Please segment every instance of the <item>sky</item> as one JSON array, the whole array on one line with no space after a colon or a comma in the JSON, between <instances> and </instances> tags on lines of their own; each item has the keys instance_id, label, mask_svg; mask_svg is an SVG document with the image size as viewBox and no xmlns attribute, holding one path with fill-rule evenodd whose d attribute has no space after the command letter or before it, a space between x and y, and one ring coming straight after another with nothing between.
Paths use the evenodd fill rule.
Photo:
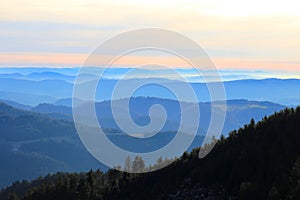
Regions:
<instances>
[{"instance_id":1,"label":"sky","mask_svg":"<svg viewBox=\"0 0 300 200\"><path fill-rule=\"evenodd\" d=\"M149 1L137 0L110 1L94 0L12 0L1 0L0 15L0 67L42 66L61 67L72 67L81 65L93 49L106 40L117 34L134 29L152 27L170 29L183 34L195 41L203 47L218 69L279 71L300 73L300 14L299 10L300 2L296 0L254 0L248 1L228 0L224 1L216 0L189 0L185 1L173 0L153 0ZM118 67L129 66L137 61L145 60L145 55L132 55L120 62ZM169 58L165 55L164 59L168 62ZM176 65L173 60L172 65ZM179 67L184 67L177 63Z\"/></svg>"}]
</instances>

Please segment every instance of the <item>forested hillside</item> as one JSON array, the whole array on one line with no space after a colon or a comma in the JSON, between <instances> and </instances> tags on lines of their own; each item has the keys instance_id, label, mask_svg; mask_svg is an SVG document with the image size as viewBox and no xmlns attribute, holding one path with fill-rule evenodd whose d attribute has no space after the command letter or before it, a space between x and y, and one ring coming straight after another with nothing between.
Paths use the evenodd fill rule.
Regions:
<instances>
[{"instance_id":1,"label":"forested hillside","mask_svg":"<svg viewBox=\"0 0 300 200\"><path fill-rule=\"evenodd\" d=\"M83 199L131 200L138 199L223 199L300 199L300 106L296 109L287 109L268 117L257 123L253 120L243 128L231 132L229 136L216 141L216 145L210 154L203 159L198 158L199 148L190 153L186 153L177 161L164 169L152 173L140 174L131 174L110 170L105 173L98 171L92 171L85 173L59 173L29 182L25 181L16 183L2 191L0 198L5 199Z\"/></svg>"},{"instance_id":2,"label":"forested hillside","mask_svg":"<svg viewBox=\"0 0 300 200\"><path fill-rule=\"evenodd\" d=\"M57 120L41 114L18 109L0 102L0 178L0 187L2 188L7 185L18 179L32 179L37 177L40 175L45 175L59 171L68 171L72 172L77 171L87 170L91 168L102 167L97 160L92 157L82 145L77 135L73 122L61 120Z\"/></svg>"}]
</instances>

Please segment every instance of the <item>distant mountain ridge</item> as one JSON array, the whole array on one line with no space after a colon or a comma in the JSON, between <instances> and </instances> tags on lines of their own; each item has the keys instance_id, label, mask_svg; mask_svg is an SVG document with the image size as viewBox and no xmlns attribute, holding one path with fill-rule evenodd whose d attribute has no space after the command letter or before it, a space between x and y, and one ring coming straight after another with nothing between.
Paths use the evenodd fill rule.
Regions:
<instances>
[{"instance_id":1,"label":"distant mountain ridge","mask_svg":"<svg viewBox=\"0 0 300 200\"><path fill-rule=\"evenodd\" d=\"M0 99L0 102L2 102L15 108L23 110L30 110L34 107L27 105L23 104L13 101Z\"/></svg>"},{"instance_id":2,"label":"distant mountain ridge","mask_svg":"<svg viewBox=\"0 0 300 200\"><path fill-rule=\"evenodd\" d=\"M227 135L232 130L237 129L250 121L251 117L257 120L261 120L264 116L273 114L276 111L283 110L285 106L271 102L261 101L251 101L240 99L242 100L229 100L226 102L227 106L227 114L223 131L223 134ZM149 123L148 112L151 105L158 104L162 106L166 109L168 115L167 119L168 121L163 130L164 131L168 131L177 130L180 119L181 112L179 106L179 102L175 100L150 97L138 97L130 99L130 107L131 117L140 125L145 125ZM41 104L31 109L32 111L46 114L55 118L72 120L72 108L67 106L48 104ZM105 101L101 102L97 102L96 105L97 115L100 120L100 124L106 128L119 129L116 123L115 123L111 108L111 101ZM200 109L199 112L202 117L200 120L200 129L199 133L204 133L208 127L211 114L211 105L210 101L205 103L199 103L198 105ZM183 110L193 109L195 105L192 103L183 103ZM118 108L121 118L123 115L122 108ZM120 105L122 100L115 100L117 105ZM216 102L215 104L221 106L223 102ZM62 100L68 103L72 100L71 99L69 100ZM221 111L223 108L219 106L218 110Z\"/></svg>"},{"instance_id":3,"label":"distant mountain ridge","mask_svg":"<svg viewBox=\"0 0 300 200\"><path fill-rule=\"evenodd\" d=\"M43 78L36 80L12 78L13 77L8 78L0 77L0 99L5 99L20 102L31 106L35 106L40 103L53 103L60 99L71 99L73 92L73 84L62 76L52 73L49 79ZM294 95L300 93L300 80L296 79L264 79L260 80L250 79L223 82L226 92L226 97L228 100L235 99L246 99L256 101L269 101L289 106L292 105L298 105L300 102L300 96ZM112 92L118 80L116 79L107 79L101 79L101 84L96 93L96 101L111 100ZM165 88L161 87L150 87L145 87L134 94L134 97L145 96L174 99L174 96L167 92ZM205 83L196 83L192 82L190 84L196 92L199 102L211 101L210 95L208 91ZM179 81L174 81L166 79L158 79L154 81L158 84L165 82L179 89L183 86ZM82 82L86 87L94 81L94 78L90 79L90 75L86 75L86 82ZM141 79L129 79L127 80L121 80L126 84L133 84L137 81L141 81ZM190 96L184 96L180 101L191 101ZM70 102L61 102L65 105L70 104ZM121 98L116 95L116 99ZM36 73L38 77L40 74ZM215 83L209 83L213 85Z\"/></svg>"}]
</instances>

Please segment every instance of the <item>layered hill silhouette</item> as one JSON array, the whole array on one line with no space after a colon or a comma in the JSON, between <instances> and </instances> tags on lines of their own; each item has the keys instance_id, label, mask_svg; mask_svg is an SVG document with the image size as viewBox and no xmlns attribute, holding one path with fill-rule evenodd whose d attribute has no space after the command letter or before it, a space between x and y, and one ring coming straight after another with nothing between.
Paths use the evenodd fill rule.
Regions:
<instances>
[{"instance_id":1,"label":"layered hill silhouette","mask_svg":"<svg viewBox=\"0 0 300 200\"><path fill-rule=\"evenodd\" d=\"M4 199L9 196L18 199L73 199L126 200L143 199L147 200L158 199L174 200L187 199L296 199L300 198L300 113L300 107L293 109L285 109L265 118L257 123L253 120L243 128L231 132L229 137L215 141L216 145L210 153L203 159L199 159L198 155L199 149L195 149L190 153L184 153L180 159L163 169L152 173L140 174L131 174L110 170L105 173L98 171L90 171L86 173L59 173L35 180L31 182L17 182L2 191L0 195Z\"/></svg>"},{"instance_id":2,"label":"layered hill silhouette","mask_svg":"<svg viewBox=\"0 0 300 200\"><path fill-rule=\"evenodd\" d=\"M0 98L3 99L14 101L32 106L35 106L41 103L49 103L54 104L61 103L70 107L70 101L61 101L61 99L68 99L72 97L75 75L62 74L55 72L35 72L27 75L17 74L0 74ZM269 101L289 106L292 105L299 105L300 99L296 94L300 92L300 80L296 79L272 79L264 79L260 80L252 79L235 80L231 81L225 81L224 84L227 99L245 99L257 101ZM113 90L119 79L102 78L100 82L101 87L97 90L96 97L96 101L111 100ZM142 89L133 95L134 97L143 96L157 97L157 94L160 94L159 98L174 99L174 96L163 87L151 87L149 86ZM196 94L199 102L213 101L210 96L206 83L196 82L189 82ZM133 84L142 80L152 81L157 84L166 83L171 86L179 89L183 86L182 82L161 78L146 78L142 79L136 79L120 80L127 84ZM83 74L83 82L79 83L87 86L97 80L95 75L91 74ZM189 102L193 100L187 95L180 100ZM120 96L116 96L116 99L123 98Z\"/></svg>"},{"instance_id":3,"label":"layered hill silhouette","mask_svg":"<svg viewBox=\"0 0 300 200\"><path fill-rule=\"evenodd\" d=\"M38 176L59 171L79 171L91 169L98 169L107 170L107 167L102 164L90 155L81 142L76 131L73 121L62 119L56 115L46 114L23 110L15 108L4 103L0 103L0 157L1 161L0 172L1 177L0 184L1 188L17 179L31 179ZM145 152L160 148L168 143L174 136L177 132L171 131L159 133L156 137L139 141L113 128L109 127L104 129L111 141L121 147L132 151ZM197 136L194 143L192 145L193 147L201 145L202 140L202 136Z\"/></svg>"},{"instance_id":4,"label":"layered hill silhouette","mask_svg":"<svg viewBox=\"0 0 300 200\"><path fill-rule=\"evenodd\" d=\"M106 170L107 168L92 157L84 147L81 142L76 132L71 114L72 110L70 107L47 104L41 104L33 108L29 111L18 109L4 103L0 103L0 137L1 147L0 156L2 161L0 187L4 187L17 179L31 179L38 176L59 171L82 171L90 169L99 169ZM148 110L151 105L156 104L160 104L166 108L170 115L166 124L163 130L153 138L138 140L127 135L118 128L112 118L109 101L103 102L96 103L97 110L101 111L100 122L110 140L119 146L130 151L143 152L153 151L162 147L170 142L176 133L176 129L178 126L178 117L180 114L178 111L178 102L166 99L140 97L132 99L133 118L138 124L143 125L149 123ZM225 122L225 128L228 129L238 128L250 120L252 116L256 119L260 119L266 115L269 115L284 108L284 106L267 102L258 102L242 100L235 100L233 101L228 101L228 107L230 111ZM205 131L205 127L200 127L198 135L188 150L202 145L203 139L202 135ZM209 103L201 103L200 105L203 118L209 118ZM21 106L15 102L7 101L12 105ZM187 103L188 108L191 106Z\"/></svg>"},{"instance_id":5,"label":"layered hill silhouette","mask_svg":"<svg viewBox=\"0 0 300 200\"><path fill-rule=\"evenodd\" d=\"M89 154L80 142L76 133L74 125L71 121L57 120L44 115L14 108L4 103L0 103L0 158L1 162L0 169L0 186L2 187L15 180L20 178L25 179L31 179L38 176L59 171L76 171L99 167L104 169L106 168L102 165L91 156Z\"/></svg>"},{"instance_id":6,"label":"layered hill silhouette","mask_svg":"<svg viewBox=\"0 0 300 200\"><path fill-rule=\"evenodd\" d=\"M213 105L216 106L217 112L222 112L222 110L226 109L226 118L222 134L227 135L230 131L240 127L249 122L251 118L258 120L262 119L264 116L273 114L276 111L282 110L286 107L279 104L263 101L250 101L242 99L237 100L230 100L226 101L227 108L224 107L223 102L217 102ZM163 131L173 131L178 129L178 124L180 123L181 111L180 106L178 101L170 99L165 99L150 97L137 97L130 99L130 112L131 116L136 123L140 125L145 125L149 123L149 110L151 106L157 104L161 105L166 109L167 117L167 121ZM68 106L59 104L56 105L43 103L31 109L31 111L42 113L55 118L72 120L72 108ZM108 128L118 129L118 127L114 120L111 108L111 101L105 101L101 102L96 102L95 107L96 107L97 115L103 127ZM200 117L199 130L198 134L205 134L208 128L210 120L212 104L209 101L204 103L198 103ZM195 103L182 102L182 112L188 112L192 109L195 109ZM119 116L125 118L124 112L125 108L119 107L117 110ZM115 100L115 105L121 105L124 100ZM70 102L72 99L67 99L59 102ZM85 110L84 105L82 105L82 110Z\"/></svg>"}]
</instances>

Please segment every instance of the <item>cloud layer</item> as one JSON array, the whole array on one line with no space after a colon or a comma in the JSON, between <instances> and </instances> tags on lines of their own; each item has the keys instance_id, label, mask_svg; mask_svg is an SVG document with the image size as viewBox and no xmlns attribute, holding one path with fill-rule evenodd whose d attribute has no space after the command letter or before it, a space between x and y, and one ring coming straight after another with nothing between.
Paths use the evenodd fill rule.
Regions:
<instances>
[{"instance_id":1,"label":"cloud layer","mask_svg":"<svg viewBox=\"0 0 300 200\"><path fill-rule=\"evenodd\" d=\"M300 23L299 2L291 0L283 1L256 1L219 1L215 0L205 1L158 1L154 0L150 2L144 1L126 1L72 0L61 0L43 1L31 0L25 1L19 0L3 1L0 10L0 48L1 66L29 66L36 65L59 66L69 66L80 65L91 51L100 43L118 33L128 30L147 27L157 27L171 29L183 33L199 43L207 52L218 68L227 69L254 69L299 71L300 33ZM133 59L127 59L124 65L129 65L136 59L145 59L142 54Z\"/></svg>"}]
</instances>

